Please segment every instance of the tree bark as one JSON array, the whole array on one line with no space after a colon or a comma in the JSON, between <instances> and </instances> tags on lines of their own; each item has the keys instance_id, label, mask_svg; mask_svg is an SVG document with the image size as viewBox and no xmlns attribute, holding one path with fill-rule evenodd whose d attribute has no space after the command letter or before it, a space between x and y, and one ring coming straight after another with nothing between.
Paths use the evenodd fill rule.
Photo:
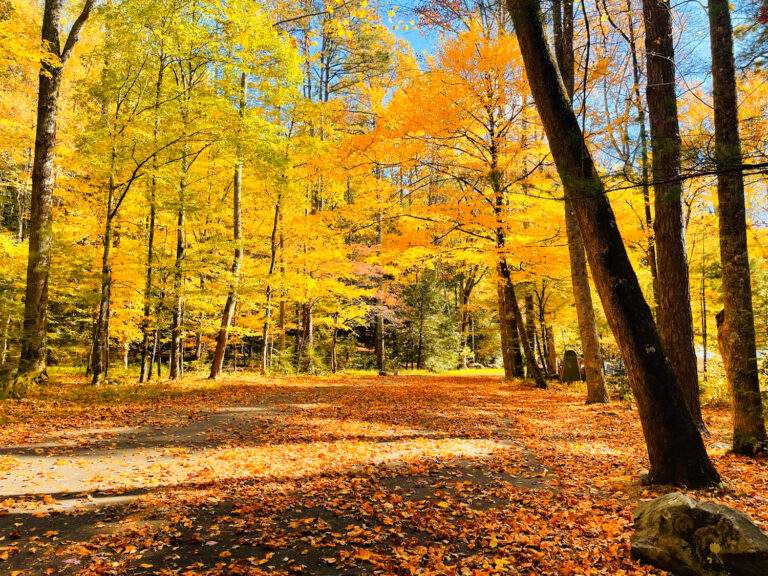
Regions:
<instances>
[{"instance_id":1,"label":"tree bark","mask_svg":"<svg viewBox=\"0 0 768 576\"><path fill-rule=\"evenodd\" d=\"M110 175L108 185L104 231L102 239L103 244L101 278L99 309L94 328L93 338L92 385L97 386L102 384L106 378L109 367L108 357L109 347L109 327L111 300L111 285L112 281L110 257L113 240L113 226L115 195L115 174L117 158L116 142L113 138L110 163Z\"/></svg>"},{"instance_id":2,"label":"tree bark","mask_svg":"<svg viewBox=\"0 0 768 576\"><path fill-rule=\"evenodd\" d=\"M154 242L156 211L157 172L157 158L155 155L152 162L152 173L150 178L149 201L149 214L147 244L147 256L142 325L142 340L139 383L143 382L150 378L152 361L150 357L150 318L152 310L152 287L154 268ZM157 146L159 131L159 111L162 94L162 86L165 67L165 56L161 54L155 89L153 140L155 151Z\"/></svg>"},{"instance_id":3,"label":"tree bark","mask_svg":"<svg viewBox=\"0 0 768 576\"><path fill-rule=\"evenodd\" d=\"M265 319L262 333L263 341L261 359L261 374L266 375L269 363L269 339L270 333L269 329L272 316L272 287L269 283L266 289L266 298ZM271 278L274 273L277 261L278 247L278 230L281 214L281 206L282 194L278 192L278 197L275 206L273 222L273 226L270 238L270 263L268 271L268 277Z\"/></svg>"},{"instance_id":4,"label":"tree bark","mask_svg":"<svg viewBox=\"0 0 768 576\"><path fill-rule=\"evenodd\" d=\"M589 279L584 244L576 215L567 201L564 202L565 218L572 286L584 361L587 389L586 403L608 403L610 399L606 385ZM568 98L572 103L575 83L574 76L573 18L573 2L564 1L561 8L561 0L555 0L554 11L556 22L554 28L557 63L561 73Z\"/></svg>"},{"instance_id":5,"label":"tree bark","mask_svg":"<svg viewBox=\"0 0 768 576\"><path fill-rule=\"evenodd\" d=\"M332 329L330 349L330 369L331 373L335 374L338 370L337 353L337 336L338 330L337 326L338 318L338 313L333 314L333 323Z\"/></svg>"},{"instance_id":6,"label":"tree bark","mask_svg":"<svg viewBox=\"0 0 768 576\"><path fill-rule=\"evenodd\" d=\"M649 115L652 155L652 168L655 196L655 219L654 224L656 256L659 281L659 302L658 321L661 338L694 421L702 432L706 431L701 414L690 296L689 275L685 241L681 170L681 139L679 129L676 88L673 35L670 4L662 0L643 0L645 30L647 79L646 94Z\"/></svg>"},{"instance_id":7,"label":"tree bark","mask_svg":"<svg viewBox=\"0 0 768 576\"><path fill-rule=\"evenodd\" d=\"M7 312L5 316L5 320L3 323L3 333L2 342L0 345L0 367L5 366L8 354L8 345L10 328L11 314L10 312Z\"/></svg>"},{"instance_id":8,"label":"tree bark","mask_svg":"<svg viewBox=\"0 0 768 576\"><path fill-rule=\"evenodd\" d=\"M59 95L64 68L77 42L79 34L90 14L95 0L86 0L81 13L73 24L62 49L60 39L63 0L46 0L44 4L41 34L44 45L59 62L55 63L43 59L39 76L39 82L34 160L33 164L29 232L29 246L26 281L24 320L21 342L21 354L16 378L12 385L11 396L23 396L31 384L47 380L47 332L48 286L53 236L52 223L53 192L55 175L55 152Z\"/></svg>"},{"instance_id":9,"label":"tree bark","mask_svg":"<svg viewBox=\"0 0 768 576\"><path fill-rule=\"evenodd\" d=\"M590 267L609 323L622 353L639 410L650 461L650 479L655 482L684 484L689 487L709 486L718 482L719 476L709 460L700 434L691 416L671 365L665 353L652 316L626 252L613 212L560 76L552 51L546 39L539 0L508 0L507 6L515 27L528 79L566 195L577 217Z\"/></svg>"},{"instance_id":10,"label":"tree bark","mask_svg":"<svg viewBox=\"0 0 768 576\"><path fill-rule=\"evenodd\" d=\"M506 379L511 379L517 377L516 364L512 340L510 333L510 326L514 326L514 320L510 321L511 314L508 314L505 296L505 282L500 276L497 285L498 307L499 326L500 330L502 358L505 376Z\"/></svg>"},{"instance_id":11,"label":"tree bark","mask_svg":"<svg viewBox=\"0 0 768 576\"><path fill-rule=\"evenodd\" d=\"M515 326L523 351L528 377L533 379L537 388L546 389L547 387L546 381L536 362L533 350L532 344L529 340L523 316L520 310L511 277L508 265L505 258L500 258L498 265L499 276L505 284L505 306L508 306L514 318Z\"/></svg>"},{"instance_id":12,"label":"tree bark","mask_svg":"<svg viewBox=\"0 0 768 576\"><path fill-rule=\"evenodd\" d=\"M547 349L551 374L553 374L556 379L557 376L557 352L555 347L554 334L553 328L551 324L547 326Z\"/></svg>"},{"instance_id":13,"label":"tree bark","mask_svg":"<svg viewBox=\"0 0 768 576\"><path fill-rule=\"evenodd\" d=\"M174 305L172 315L172 321L169 368L169 380L176 380L181 378L180 365L183 361L181 334L182 311L183 301L183 263L185 252L186 239L185 222L186 224L185 194L187 185L188 171L189 166L185 154L182 163L182 175L179 190L179 205L177 214L176 245L176 257L174 267Z\"/></svg>"},{"instance_id":14,"label":"tree bark","mask_svg":"<svg viewBox=\"0 0 768 576\"><path fill-rule=\"evenodd\" d=\"M237 146L237 157L233 181L233 238L235 245L232 267L231 268L232 282L223 311L221 325L217 337L216 346L210 371L209 379L216 379L221 373L228 337L228 333L232 320L238 294L239 278L243 252L242 241L242 212L241 207L242 177L244 158L244 152L242 138L242 134L239 135ZM239 115L242 131L242 124L245 114L247 91L247 77L245 71L241 74L240 91Z\"/></svg>"},{"instance_id":15,"label":"tree bark","mask_svg":"<svg viewBox=\"0 0 768 576\"><path fill-rule=\"evenodd\" d=\"M709 12L712 64L715 131L715 159L718 171L717 182L720 251L721 255L723 303L722 320L718 322L718 331L728 384L730 389L733 420L733 451L740 454L753 454L767 440L759 385L750 271L748 252L743 173L741 169L742 157L739 129L737 89L734 63L732 26L728 0L709 0Z\"/></svg>"}]
</instances>

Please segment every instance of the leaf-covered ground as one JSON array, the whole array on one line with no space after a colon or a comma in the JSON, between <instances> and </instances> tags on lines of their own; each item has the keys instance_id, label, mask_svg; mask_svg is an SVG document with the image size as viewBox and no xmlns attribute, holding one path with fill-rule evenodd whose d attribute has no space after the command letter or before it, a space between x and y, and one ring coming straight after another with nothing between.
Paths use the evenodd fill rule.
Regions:
<instances>
[{"instance_id":1,"label":"leaf-covered ground","mask_svg":"<svg viewBox=\"0 0 768 576\"><path fill-rule=\"evenodd\" d=\"M638 485L646 460L636 410L628 403L586 407L581 394L561 389L545 391L487 376L435 377L426 376L266 379L246 375L213 384L198 379L176 387L111 387L95 390L67 380L25 401L0 406L0 574L136 575L385 574L526 574L567 576L581 574L662 574L630 560L628 542L634 505L662 491ZM706 410L710 450L727 485L719 492L695 494L740 508L768 530L768 461L738 458L726 452L728 413L723 410Z\"/></svg>"}]
</instances>

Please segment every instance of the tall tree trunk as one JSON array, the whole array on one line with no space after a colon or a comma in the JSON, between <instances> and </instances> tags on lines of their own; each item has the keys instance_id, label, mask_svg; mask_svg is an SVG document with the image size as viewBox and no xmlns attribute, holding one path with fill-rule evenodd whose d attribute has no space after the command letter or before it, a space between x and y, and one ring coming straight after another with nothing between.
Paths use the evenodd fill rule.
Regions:
<instances>
[{"instance_id":1,"label":"tall tree trunk","mask_svg":"<svg viewBox=\"0 0 768 576\"><path fill-rule=\"evenodd\" d=\"M515 27L528 79L566 195L577 217L590 267L608 320L626 364L633 391L637 401L650 461L650 477L653 482L686 484L689 488L717 484L719 476L708 458L701 435L690 413L660 339L649 307L644 298L619 232L616 220L562 81L550 47L546 39L539 0L507 0L507 7Z\"/></svg>"},{"instance_id":2,"label":"tall tree trunk","mask_svg":"<svg viewBox=\"0 0 768 576\"><path fill-rule=\"evenodd\" d=\"M576 215L570 204L564 201L565 218L572 286L584 361L587 389L586 403L608 403L610 399L606 385L589 279L584 244ZM555 26L555 43L557 60L568 99L572 102L575 83L574 74L573 17L573 2L567 1L555 0L554 6Z\"/></svg>"},{"instance_id":3,"label":"tall tree trunk","mask_svg":"<svg viewBox=\"0 0 768 576\"><path fill-rule=\"evenodd\" d=\"M712 63L715 129L715 159L718 171L717 187L723 299L722 338L726 375L730 390L733 419L733 451L742 454L751 454L767 439L759 385L750 271L749 263L741 147L739 132L738 105L733 49L732 27L728 0L709 0L709 11Z\"/></svg>"},{"instance_id":4,"label":"tall tree trunk","mask_svg":"<svg viewBox=\"0 0 768 576\"><path fill-rule=\"evenodd\" d=\"M385 375L385 358L384 335L384 320L382 311L383 303L381 299L377 297L374 332L374 344L376 360L376 364L379 375ZM382 214L380 210L377 214L377 242L378 250L381 251L383 239L382 230Z\"/></svg>"},{"instance_id":5,"label":"tall tree trunk","mask_svg":"<svg viewBox=\"0 0 768 576\"><path fill-rule=\"evenodd\" d=\"M681 139L679 130L674 55L674 37L672 29L670 4L662 0L643 0L646 36L646 55L647 79L646 96L649 113L652 153L652 167L655 195L655 220L654 224L659 287L660 307L658 313L660 335L690 412L698 428L705 431L700 408L697 366L695 354L688 265L685 244L685 229L681 179Z\"/></svg>"},{"instance_id":6,"label":"tall tree trunk","mask_svg":"<svg viewBox=\"0 0 768 576\"><path fill-rule=\"evenodd\" d=\"M265 319L262 333L263 341L261 359L261 374L266 375L269 363L269 331L272 315L272 287L269 283L266 289L266 300ZM271 278L274 273L277 261L278 247L278 231L281 214L281 204L282 196L279 192L274 211L273 226L270 238L270 263L268 271L268 277Z\"/></svg>"},{"instance_id":7,"label":"tall tree trunk","mask_svg":"<svg viewBox=\"0 0 768 576\"><path fill-rule=\"evenodd\" d=\"M97 318L94 324L92 366L91 364L92 376L91 384L95 386L101 385L106 378L108 367L109 323L111 292L111 271L110 258L112 239L112 220L108 219L105 228L103 240L103 245L100 300Z\"/></svg>"},{"instance_id":8,"label":"tall tree trunk","mask_svg":"<svg viewBox=\"0 0 768 576\"><path fill-rule=\"evenodd\" d=\"M63 48L60 41L63 0L46 0L44 4L41 34L43 43L58 63L47 59L42 61L39 82L34 160L33 164L29 232L29 245L25 297L24 321L21 339L21 354L16 378L9 393L14 396L24 395L31 384L47 380L47 336L48 280L50 268L53 235L52 226L53 220L52 213L55 170L55 152L59 95L63 72L67 61L73 50L81 30L89 16L95 0L87 0L80 14L73 24Z\"/></svg>"},{"instance_id":9,"label":"tall tree trunk","mask_svg":"<svg viewBox=\"0 0 768 576\"><path fill-rule=\"evenodd\" d=\"M180 365L183 361L183 356L180 352L182 348L181 336L182 324L183 290L183 265L186 243L185 235L186 213L185 201L188 173L189 168L185 153L182 162L182 175L179 190L179 204L177 216L176 245L176 257L174 267L174 305L172 315L172 331L171 329L169 380L176 380L181 378Z\"/></svg>"},{"instance_id":10,"label":"tall tree trunk","mask_svg":"<svg viewBox=\"0 0 768 576\"><path fill-rule=\"evenodd\" d=\"M572 282L584 362L587 390L586 404L610 402L610 398L606 384L594 311L589 283L585 251L575 212L570 203L566 201L566 228L568 240Z\"/></svg>"},{"instance_id":11,"label":"tall tree trunk","mask_svg":"<svg viewBox=\"0 0 768 576\"><path fill-rule=\"evenodd\" d=\"M109 347L109 322L111 299L111 284L112 280L110 256L113 239L113 210L115 187L115 175L117 155L116 143L113 138L111 154L110 175L108 186L105 220L105 226L102 240L103 246L99 309L94 328L93 338L92 385L97 386L102 384L106 378L109 367L108 357Z\"/></svg>"},{"instance_id":12,"label":"tall tree trunk","mask_svg":"<svg viewBox=\"0 0 768 576\"><path fill-rule=\"evenodd\" d=\"M152 161L152 173L150 178L149 195L149 219L148 223L146 277L145 281L142 326L142 339L139 382L142 383L150 378L152 360L150 358L150 318L152 310L152 290L154 258L154 242L156 211L157 172L157 158L155 154ZM153 140L155 151L157 146L159 131L159 112L162 95L162 86L165 67L165 56L161 54L155 89ZM155 339L157 331L155 330Z\"/></svg>"},{"instance_id":13,"label":"tall tree trunk","mask_svg":"<svg viewBox=\"0 0 768 576\"><path fill-rule=\"evenodd\" d=\"M209 376L210 379L216 379L221 373L228 337L228 333L232 320L238 294L239 278L243 252L242 239L242 212L241 208L242 178L244 155L242 128L245 113L247 93L247 76L245 72L241 73L239 114L241 126L237 144L237 156L233 182L233 239L235 244L233 260L231 270L232 282L223 311L221 325L217 337L216 346Z\"/></svg>"}]
</instances>

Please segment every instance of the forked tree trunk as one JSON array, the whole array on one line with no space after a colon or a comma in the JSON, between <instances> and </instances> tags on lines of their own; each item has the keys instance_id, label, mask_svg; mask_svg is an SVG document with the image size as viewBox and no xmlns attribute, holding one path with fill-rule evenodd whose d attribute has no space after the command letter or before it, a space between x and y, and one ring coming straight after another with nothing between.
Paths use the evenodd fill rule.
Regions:
<instances>
[{"instance_id":1,"label":"forked tree trunk","mask_svg":"<svg viewBox=\"0 0 768 576\"><path fill-rule=\"evenodd\" d=\"M42 61L39 77L35 147L33 164L29 232L29 246L26 282L24 320L21 341L21 352L17 375L8 394L19 397L25 394L30 385L47 379L47 336L48 280L50 268L53 235L52 224L53 191L55 174L55 152L59 95L64 67L74 48L81 30L89 16L95 0L86 0L83 9L73 24L62 50L60 41L63 10L63 0L46 0L44 4L41 37L46 47L59 62Z\"/></svg>"},{"instance_id":2,"label":"forked tree trunk","mask_svg":"<svg viewBox=\"0 0 768 576\"><path fill-rule=\"evenodd\" d=\"M718 184L717 188L723 300L724 308L718 328L728 384L730 389L733 418L733 449L735 453L752 454L766 438L766 433L759 385L748 248L741 147L739 132L738 105L733 49L732 27L728 0L709 0L715 128L715 158L718 170Z\"/></svg>"},{"instance_id":3,"label":"forked tree trunk","mask_svg":"<svg viewBox=\"0 0 768 576\"><path fill-rule=\"evenodd\" d=\"M588 273L584 244L576 215L568 202L564 202L565 218L572 286L584 361L587 390L586 404L607 403L610 399L606 384ZM555 0L554 6L556 55L558 64L568 98L572 102L575 82L574 77L573 14L573 2L567 1Z\"/></svg>"},{"instance_id":4,"label":"forked tree trunk","mask_svg":"<svg viewBox=\"0 0 768 576\"><path fill-rule=\"evenodd\" d=\"M646 94L649 115L652 155L652 168L655 196L655 220L654 224L656 255L659 280L659 300L658 323L661 337L687 404L696 425L702 431L706 431L701 414L690 296L689 275L685 241L685 226L683 210L681 171L681 138L679 129L674 54L674 38L672 29L670 4L664 0L643 0L645 29L647 79Z\"/></svg>"},{"instance_id":5,"label":"forked tree trunk","mask_svg":"<svg viewBox=\"0 0 768 576\"><path fill-rule=\"evenodd\" d=\"M619 232L616 220L566 92L545 33L539 0L508 0L507 6L515 27L528 79L566 195L577 217L590 267L609 323L622 353L639 410L650 461L650 477L654 482L685 484L688 488L712 485L720 480L708 457L701 436L691 416L671 365L665 353L649 307L644 298Z\"/></svg>"}]
</instances>

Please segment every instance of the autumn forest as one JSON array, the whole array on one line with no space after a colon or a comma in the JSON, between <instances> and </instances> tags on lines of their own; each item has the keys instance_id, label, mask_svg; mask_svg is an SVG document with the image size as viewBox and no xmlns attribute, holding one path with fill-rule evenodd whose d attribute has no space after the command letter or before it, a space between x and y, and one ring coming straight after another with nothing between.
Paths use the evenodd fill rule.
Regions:
<instances>
[{"instance_id":1,"label":"autumn forest","mask_svg":"<svg viewBox=\"0 0 768 576\"><path fill-rule=\"evenodd\" d=\"M759 576L768 572L768 219L768 5L755 0L696 3L667 0L414 0L404 4L362 0L0 0L0 572L18 576L53 574L99 575L446 574Z\"/></svg>"}]
</instances>

